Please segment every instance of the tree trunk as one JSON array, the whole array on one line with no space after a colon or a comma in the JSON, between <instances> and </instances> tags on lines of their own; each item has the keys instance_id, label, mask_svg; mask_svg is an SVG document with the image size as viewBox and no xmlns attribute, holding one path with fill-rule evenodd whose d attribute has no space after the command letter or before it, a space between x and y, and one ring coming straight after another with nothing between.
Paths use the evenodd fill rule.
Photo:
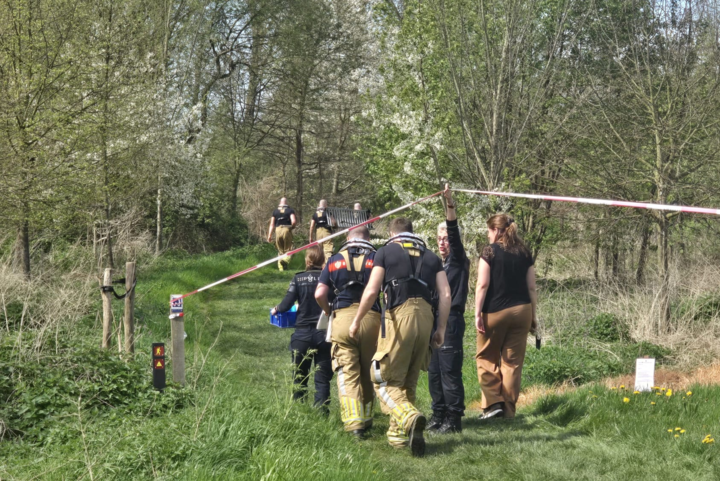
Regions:
<instances>
[{"instance_id":1,"label":"tree trunk","mask_svg":"<svg viewBox=\"0 0 720 481\"><path fill-rule=\"evenodd\" d=\"M657 334L664 334L668 332L670 327L670 307L669 274L669 247L668 243L669 231L668 219L664 213L661 213L659 227L659 247L658 251L659 257L658 259L660 271L660 279L661 283L658 297L660 309L660 316L658 320L658 325Z\"/></svg>"},{"instance_id":2,"label":"tree trunk","mask_svg":"<svg viewBox=\"0 0 720 481\"><path fill-rule=\"evenodd\" d=\"M297 215L297 223L301 224L302 220L303 198L303 151L302 126L296 130L295 143L295 159L297 172L296 175L296 203L295 208Z\"/></svg>"},{"instance_id":3,"label":"tree trunk","mask_svg":"<svg viewBox=\"0 0 720 481\"><path fill-rule=\"evenodd\" d=\"M595 242L594 249L594 279L597 281L599 278L600 251L600 245L599 232L598 237Z\"/></svg>"},{"instance_id":4,"label":"tree trunk","mask_svg":"<svg viewBox=\"0 0 720 481\"><path fill-rule=\"evenodd\" d=\"M110 171L108 150L109 110L110 90L109 92L110 78L111 46L109 44L105 46L105 60L103 102L103 114L101 132L102 154L104 169L104 180L105 208L107 232L107 241L108 263L110 268L114 268L114 260L112 244L111 219L110 186ZM113 22L113 10L111 8L108 14L108 30Z\"/></svg>"},{"instance_id":5,"label":"tree trunk","mask_svg":"<svg viewBox=\"0 0 720 481\"><path fill-rule=\"evenodd\" d=\"M20 239L20 243L21 257L24 277L28 280L31 278L30 249L29 220L25 218L21 226L19 235Z\"/></svg>"},{"instance_id":6,"label":"tree trunk","mask_svg":"<svg viewBox=\"0 0 720 481\"><path fill-rule=\"evenodd\" d=\"M644 285L645 277L644 273L647 261L647 253L650 234L650 226L646 223L643 228L640 247L638 259L638 263L636 273L636 284L640 286Z\"/></svg>"},{"instance_id":7,"label":"tree trunk","mask_svg":"<svg viewBox=\"0 0 720 481\"><path fill-rule=\"evenodd\" d=\"M337 199L339 184L339 170L337 164L334 167L332 189L332 199L331 201L333 205L337 205Z\"/></svg>"},{"instance_id":8,"label":"tree trunk","mask_svg":"<svg viewBox=\"0 0 720 481\"><path fill-rule=\"evenodd\" d=\"M158 256L160 255L162 248L162 230L163 220L162 197L162 176L158 171L158 182L156 204L157 209L156 214L156 236L155 255Z\"/></svg>"},{"instance_id":9,"label":"tree trunk","mask_svg":"<svg viewBox=\"0 0 720 481\"><path fill-rule=\"evenodd\" d=\"M613 281L617 281L619 274L619 256L618 239L616 234L613 234L612 241L612 273Z\"/></svg>"}]
</instances>

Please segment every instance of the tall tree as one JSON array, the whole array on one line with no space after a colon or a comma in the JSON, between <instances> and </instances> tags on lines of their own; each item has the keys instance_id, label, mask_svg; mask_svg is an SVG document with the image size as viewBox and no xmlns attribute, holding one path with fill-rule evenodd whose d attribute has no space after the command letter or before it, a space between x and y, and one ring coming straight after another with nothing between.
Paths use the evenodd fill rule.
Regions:
<instances>
[{"instance_id":1,"label":"tall tree","mask_svg":"<svg viewBox=\"0 0 720 481\"><path fill-rule=\"evenodd\" d=\"M85 51L82 40L86 20L83 16L87 6L80 2L61 0L3 0L0 9L0 129L2 129L0 155L0 183L3 193L4 215L18 232L18 244L23 272L29 279L31 272L31 238L33 226L49 216L49 209L65 199L69 191L80 187L74 180L79 167L77 157L73 156L78 138L73 125L91 104L91 92L82 88L85 65L82 56L76 53Z\"/></svg>"}]
</instances>

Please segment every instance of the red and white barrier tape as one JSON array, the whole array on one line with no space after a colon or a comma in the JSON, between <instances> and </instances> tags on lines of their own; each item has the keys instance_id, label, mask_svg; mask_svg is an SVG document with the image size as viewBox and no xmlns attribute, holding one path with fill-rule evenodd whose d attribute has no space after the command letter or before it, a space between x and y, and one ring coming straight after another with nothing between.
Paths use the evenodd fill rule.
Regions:
<instances>
[{"instance_id":1,"label":"red and white barrier tape","mask_svg":"<svg viewBox=\"0 0 720 481\"><path fill-rule=\"evenodd\" d=\"M221 284L235 278L239 277L275 262L286 256L290 256L313 246L320 245L326 241L342 235L354 229L377 221L388 216L406 209L424 201L442 194L442 190L433 194L402 206L370 219L352 227L344 229L322 239L317 240L306 245L279 256L269 259L249 268L183 295L177 298L182 299L188 297Z\"/></svg>"},{"instance_id":2,"label":"red and white barrier tape","mask_svg":"<svg viewBox=\"0 0 720 481\"><path fill-rule=\"evenodd\" d=\"M622 207L681 212L715 215L720 215L720 209L686 206L671 205L648 203L587 198L543 195L486 191L462 189L451 189L455 192L462 192L496 196L524 198L542 200L579 203Z\"/></svg>"}]
</instances>

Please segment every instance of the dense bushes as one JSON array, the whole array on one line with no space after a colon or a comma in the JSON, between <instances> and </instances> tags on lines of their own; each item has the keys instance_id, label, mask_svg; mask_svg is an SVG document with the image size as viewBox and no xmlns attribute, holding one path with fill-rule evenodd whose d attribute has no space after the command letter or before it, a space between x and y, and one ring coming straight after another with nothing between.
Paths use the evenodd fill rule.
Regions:
<instances>
[{"instance_id":1,"label":"dense bushes","mask_svg":"<svg viewBox=\"0 0 720 481\"><path fill-rule=\"evenodd\" d=\"M79 409L83 416L99 414L119 409L147 415L183 406L190 401L189 395L185 390L168 389L161 395L153 391L151 381L149 356L138 356L138 360L124 361L112 354L98 349L85 347L74 347L43 355L36 360L19 359L13 355L10 346L4 346L0 351L0 414L9 436L22 436L29 440L44 443L68 434L63 422L76 422Z\"/></svg>"}]
</instances>

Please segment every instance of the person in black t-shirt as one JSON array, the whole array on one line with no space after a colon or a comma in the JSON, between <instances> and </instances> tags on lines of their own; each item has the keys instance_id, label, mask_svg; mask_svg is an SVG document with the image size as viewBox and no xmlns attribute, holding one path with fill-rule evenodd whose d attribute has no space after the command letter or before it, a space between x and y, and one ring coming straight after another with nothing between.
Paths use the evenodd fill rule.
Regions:
<instances>
[{"instance_id":1,"label":"person in black t-shirt","mask_svg":"<svg viewBox=\"0 0 720 481\"><path fill-rule=\"evenodd\" d=\"M275 237L277 250L279 255L284 255L292 249L293 236L292 231L296 224L296 218L295 211L287 205L287 198L281 198L279 206L273 211L270 221L267 241L271 243L273 231L275 231ZM287 267L290 261L290 256L284 256L278 260L278 267L281 272Z\"/></svg>"},{"instance_id":2,"label":"person in black t-shirt","mask_svg":"<svg viewBox=\"0 0 720 481\"><path fill-rule=\"evenodd\" d=\"M271 312L272 314L288 312L297 301L298 306L295 330L291 336L290 347L295 372L294 379L295 389L292 397L297 400L304 400L307 395L308 380L313 361L316 367L315 378L315 405L328 412L330 393L330 382L333 375L330 348L330 344L325 340L327 331L316 329L317 322L322 311L314 297L324 260L324 256L320 247L314 246L307 249L305 261L306 265L306 270L295 275L283 300Z\"/></svg>"},{"instance_id":3,"label":"person in black t-shirt","mask_svg":"<svg viewBox=\"0 0 720 481\"><path fill-rule=\"evenodd\" d=\"M452 302L443 344L439 349L434 349L428 371L428 381L432 402L433 415L428 424L427 430L436 430L439 434L460 432L462 428L461 420L465 410L464 399L464 387L462 377L463 353L463 340L465 329L464 312L468 294L469 273L470 263L462 243L455 208L455 203L447 183L443 194L446 199L446 221L438 226L437 240L440 253L443 260L443 267L447 275L452 295Z\"/></svg>"},{"instance_id":4,"label":"person in black t-shirt","mask_svg":"<svg viewBox=\"0 0 720 481\"><path fill-rule=\"evenodd\" d=\"M361 439L372 424L372 415L374 396L373 383L370 376L371 361L376 351L377 339L380 328L380 307L377 301L362 321L357 340L349 336L349 329L357 311L365 286L369 280L374 261L375 249L369 241L369 231L365 226L352 229L348 234L348 241L343 245L338 253L330 258L322 272L315 295L318 302L328 316L333 310L334 316L331 329L333 369L337 374L338 391L340 399L341 417L345 430ZM329 295L335 292L335 300L330 308Z\"/></svg>"},{"instance_id":5,"label":"person in black t-shirt","mask_svg":"<svg viewBox=\"0 0 720 481\"><path fill-rule=\"evenodd\" d=\"M503 213L491 217L487 222L490 245L484 248L478 267L478 277L476 291L477 367L482 393L483 420L498 416L514 418L516 403L520 393L522 368L525 356L528 334L537 324L536 317L537 295L536 296L534 261L529 251L517 234L517 227L513 219Z\"/></svg>"},{"instance_id":6,"label":"person in black t-shirt","mask_svg":"<svg viewBox=\"0 0 720 481\"><path fill-rule=\"evenodd\" d=\"M334 219L327 211L327 201L323 198L319 203L318 208L311 218L309 234L309 241L318 240L331 235L331 230L334 224ZM328 240L322 243L322 247L327 261L332 256L333 250L333 240ZM316 233L315 237L312 236Z\"/></svg>"},{"instance_id":7,"label":"person in black t-shirt","mask_svg":"<svg viewBox=\"0 0 720 481\"><path fill-rule=\"evenodd\" d=\"M450 289L440 259L433 253L426 249L423 241L412 233L412 223L406 218L397 218L390 223L390 230L393 237L376 253L372 272L349 332L350 337L356 338L362 321L375 303L381 286L385 294L386 319L381 322L381 331L376 354L373 358L371 371L376 393L381 402L383 412L390 415L390 424L387 434L389 443L395 447L410 446L413 456L424 456L425 446L423 432L426 425L426 417L414 406L418 378L421 370L427 369L430 356L430 343L434 317L432 307L432 300L435 293L439 296L438 319L437 331L432 335L433 346L442 345L451 299Z\"/></svg>"}]
</instances>

